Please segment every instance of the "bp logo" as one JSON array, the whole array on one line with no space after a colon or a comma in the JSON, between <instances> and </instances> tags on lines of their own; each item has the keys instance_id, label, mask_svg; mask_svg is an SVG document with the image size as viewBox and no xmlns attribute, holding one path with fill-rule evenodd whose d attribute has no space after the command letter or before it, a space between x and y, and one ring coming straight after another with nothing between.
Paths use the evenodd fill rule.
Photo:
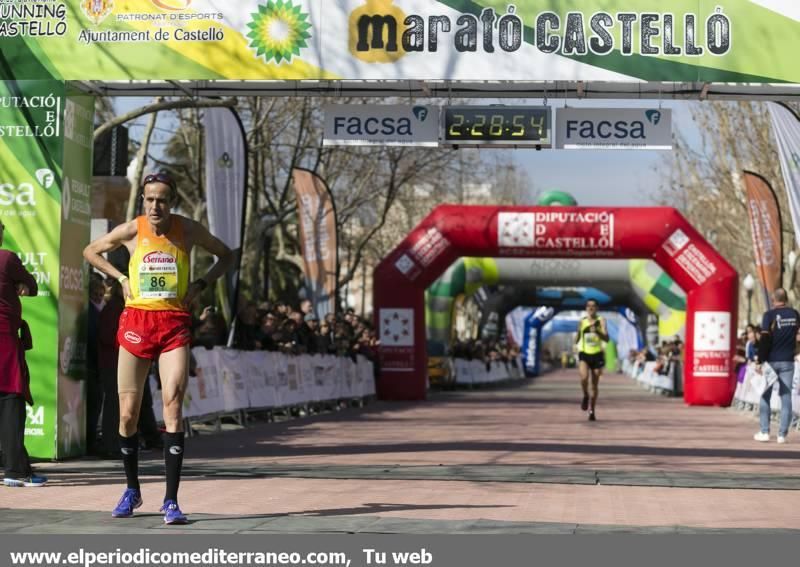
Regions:
<instances>
[{"instance_id":1,"label":"bp logo","mask_svg":"<svg viewBox=\"0 0 800 567\"><path fill-rule=\"evenodd\" d=\"M113 12L114 6L114 0L83 0L80 4L82 10L88 19L95 25L99 25L109 15Z\"/></svg>"},{"instance_id":2,"label":"bp logo","mask_svg":"<svg viewBox=\"0 0 800 567\"><path fill-rule=\"evenodd\" d=\"M251 39L250 47L255 49L258 57L263 56L266 62L273 60L277 63L290 62L293 56L299 56L301 49L308 47L307 41L312 37L308 31L312 27L308 21L309 15L301 10L301 6L295 6L291 0L268 0L267 4L259 4L258 12L252 14L252 21L246 25L252 30L246 36Z\"/></svg>"}]
</instances>

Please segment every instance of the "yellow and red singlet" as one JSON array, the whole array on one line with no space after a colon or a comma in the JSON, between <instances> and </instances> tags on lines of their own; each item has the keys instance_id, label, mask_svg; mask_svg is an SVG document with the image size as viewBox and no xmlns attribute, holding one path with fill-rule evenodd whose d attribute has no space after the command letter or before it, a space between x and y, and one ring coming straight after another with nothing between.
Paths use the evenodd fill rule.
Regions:
<instances>
[{"instance_id":1,"label":"yellow and red singlet","mask_svg":"<svg viewBox=\"0 0 800 567\"><path fill-rule=\"evenodd\" d=\"M185 243L182 219L174 214L168 233L160 236L153 232L145 216L137 217L137 243L129 263L129 276L131 292L134 298L126 300L126 307L150 311L186 311L183 302L189 283L189 255Z\"/></svg>"}]
</instances>

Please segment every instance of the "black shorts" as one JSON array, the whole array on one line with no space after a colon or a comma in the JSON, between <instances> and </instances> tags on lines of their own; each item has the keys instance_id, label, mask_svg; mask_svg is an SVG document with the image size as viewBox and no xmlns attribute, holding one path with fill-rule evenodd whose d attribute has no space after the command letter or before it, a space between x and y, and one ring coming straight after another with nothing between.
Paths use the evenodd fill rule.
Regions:
<instances>
[{"instance_id":1,"label":"black shorts","mask_svg":"<svg viewBox=\"0 0 800 567\"><path fill-rule=\"evenodd\" d=\"M579 354L579 360L586 362L590 369L596 370L604 368L605 362L604 353L600 352L601 353L589 354L581 352Z\"/></svg>"}]
</instances>

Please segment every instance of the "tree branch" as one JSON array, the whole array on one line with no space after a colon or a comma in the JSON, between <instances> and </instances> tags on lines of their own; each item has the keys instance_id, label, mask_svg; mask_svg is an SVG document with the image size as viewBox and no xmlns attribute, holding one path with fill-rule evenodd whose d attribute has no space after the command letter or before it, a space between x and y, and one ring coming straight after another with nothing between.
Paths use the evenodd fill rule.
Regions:
<instances>
[{"instance_id":1,"label":"tree branch","mask_svg":"<svg viewBox=\"0 0 800 567\"><path fill-rule=\"evenodd\" d=\"M195 100L181 99L179 100L157 102L135 109L125 114L116 117L106 122L97 128L94 132L94 140L96 140L104 133L116 127L141 116L165 110L172 110L188 108L236 107L236 99L231 99L217 100L213 99L203 100Z\"/></svg>"}]
</instances>

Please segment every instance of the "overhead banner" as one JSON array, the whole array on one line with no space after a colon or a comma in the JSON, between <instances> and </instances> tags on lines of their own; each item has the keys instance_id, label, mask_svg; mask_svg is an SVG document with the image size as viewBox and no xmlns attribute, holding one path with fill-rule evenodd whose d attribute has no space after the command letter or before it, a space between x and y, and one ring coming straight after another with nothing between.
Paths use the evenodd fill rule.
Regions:
<instances>
[{"instance_id":1,"label":"overhead banner","mask_svg":"<svg viewBox=\"0 0 800 567\"><path fill-rule=\"evenodd\" d=\"M331 104L324 106L324 135L323 142L324 146L343 145L365 146L369 145L392 146L418 146L437 147L439 139L439 120L440 110L438 106L408 105L379 105L373 104L351 105L339 105Z\"/></svg>"},{"instance_id":2,"label":"overhead banner","mask_svg":"<svg viewBox=\"0 0 800 567\"><path fill-rule=\"evenodd\" d=\"M672 148L672 118L670 109L636 109L582 108L564 107L556 111L556 147L560 149L634 149L667 150Z\"/></svg>"},{"instance_id":3,"label":"overhead banner","mask_svg":"<svg viewBox=\"0 0 800 567\"><path fill-rule=\"evenodd\" d=\"M773 291L782 286L782 277L783 271L782 260L783 256L782 251L781 220L779 206L776 195L767 180L753 172L744 172L744 180L746 192L746 202L750 222L755 258L755 263L759 278L767 296Z\"/></svg>"},{"instance_id":4,"label":"overhead banner","mask_svg":"<svg viewBox=\"0 0 800 567\"><path fill-rule=\"evenodd\" d=\"M773 127L777 141L782 172L787 193L790 210L796 237L796 245L800 247L800 117L786 106L775 103L768 103Z\"/></svg>"},{"instance_id":5,"label":"overhead banner","mask_svg":"<svg viewBox=\"0 0 800 567\"><path fill-rule=\"evenodd\" d=\"M337 277L337 233L336 218L333 200L326 184L320 177L307 170L295 168L292 173L297 201L300 230L300 244L304 265L306 287L316 315L321 318L334 311L335 305Z\"/></svg>"},{"instance_id":6,"label":"overhead banner","mask_svg":"<svg viewBox=\"0 0 800 567\"><path fill-rule=\"evenodd\" d=\"M207 211L210 230L230 248L240 254L242 245L247 185L247 167L246 134L237 113L231 108L210 108L205 110L204 119L206 151L205 156ZM236 314L236 300L238 296L239 262L236 270L226 273L227 289L232 312Z\"/></svg>"},{"instance_id":7,"label":"overhead banner","mask_svg":"<svg viewBox=\"0 0 800 567\"><path fill-rule=\"evenodd\" d=\"M0 2L0 47L4 60L2 78L88 80L298 80L311 79L473 81L500 80L535 81L642 81L800 83L800 68L794 60L800 49L800 28L794 0L672 0L667 8L661 0L585 0L581 2L462 0L248 0L225 2L217 0L53 0L45 2Z\"/></svg>"}]
</instances>

